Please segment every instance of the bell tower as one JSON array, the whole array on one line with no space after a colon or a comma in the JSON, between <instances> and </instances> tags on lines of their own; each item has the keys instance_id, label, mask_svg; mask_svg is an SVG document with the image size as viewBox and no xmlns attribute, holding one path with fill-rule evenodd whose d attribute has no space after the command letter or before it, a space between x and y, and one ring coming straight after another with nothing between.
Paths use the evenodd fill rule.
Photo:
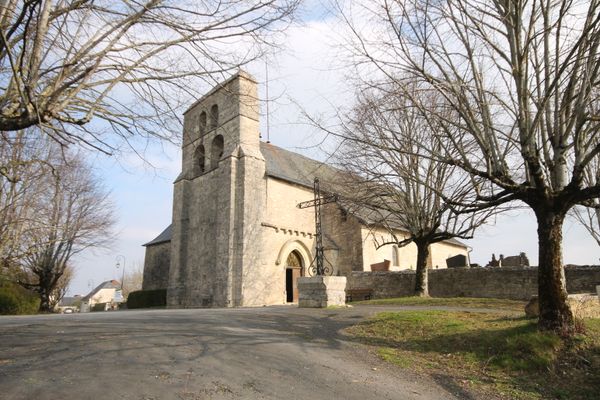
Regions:
<instances>
[{"instance_id":1,"label":"bell tower","mask_svg":"<svg viewBox=\"0 0 600 400\"><path fill-rule=\"evenodd\" d=\"M259 128L259 104L257 94L257 83L251 75L242 71L215 87L191 106L184 114L184 126L182 150L182 171L174 184L173 221L173 233L171 245L171 261L167 301L169 307L218 307L243 305L242 281L252 267L259 259L259 246L251 246L259 237L266 192L265 161L260 151Z\"/></svg>"}]
</instances>

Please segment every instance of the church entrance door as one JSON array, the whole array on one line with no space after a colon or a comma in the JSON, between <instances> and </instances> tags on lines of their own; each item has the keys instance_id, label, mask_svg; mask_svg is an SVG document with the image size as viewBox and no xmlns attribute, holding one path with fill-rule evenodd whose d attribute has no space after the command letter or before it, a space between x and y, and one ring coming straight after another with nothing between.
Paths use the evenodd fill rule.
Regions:
<instances>
[{"instance_id":1,"label":"church entrance door","mask_svg":"<svg viewBox=\"0 0 600 400\"><path fill-rule=\"evenodd\" d=\"M298 298L297 279L303 275L303 266L302 259L300 255L297 251L292 251L288 257L286 261L285 277L286 297L286 302L297 302Z\"/></svg>"}]
</instances>

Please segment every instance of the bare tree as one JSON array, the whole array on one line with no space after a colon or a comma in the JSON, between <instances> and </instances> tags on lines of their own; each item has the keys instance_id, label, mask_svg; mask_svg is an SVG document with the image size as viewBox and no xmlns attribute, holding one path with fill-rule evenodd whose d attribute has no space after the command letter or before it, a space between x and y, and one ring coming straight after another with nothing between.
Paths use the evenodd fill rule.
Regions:
<instances>
[{"instance_id":1,"label":"bare tree","mask_svg":"<svg viewBox=\"0 0 600 400\"><path fill-rule=\"evenodd\" d=\"M594 207L576 207L573 209L573 213L578 222L582 224L590 235L596 242L600 247L600 201L597 199L593 199Z\"/></svg>"},{"instance_id":2,"label":"bare tree","mask_svg":"<svg viewBox=\"0 0 600 400\"><path fill-rule=\"evenodd\" d=\"M573 316L568 304L562 257L562 225L567 212L576 205L594 206L593 200L600 195L598 183L586 184L583 172L600 154L597 99L599 76L600 13L598 0L577 1L455 0L440 1L428 0L375 0L361 4L360 14L369 19L368 32L353 22L349 9L341 7L353 34L354 50L363 69L368 69L370 83L376 87L379 81L395 81L400 88L407 79L436 94L442 107L445 103L459 119L448 119L436 107L427 115L429 105L413 97L413 104L422 109L432 125L441 127L437 139L444 151L438 152L436 147L419 150L422 157L434 157L484 181L473 180L471 200L459 202L474 211L518 200L531 208L537 217L539 249L538 288L540 305L539 328L569 335L575 330Z\"/></svg>"},{"instance_id":3,"label":"bare tree","mask_svg":"<svg viewBox=\"0 0 600 400\"><path fill-rule=\"evenodd\" d=\"M18 131L16 132L1 132L2 137L0 149L0 257L2 268L2 274L9 275L15 273L18 268L18 261L29 251L22 238L31 230L36 228L36 207L37 201L43 194L43 184L49 170L47 162L50 151L47 147L48 139L38 138L32 132Z\"/></svg>"},{"instance_id":4,"label":"bare tree","mask_svg":"<svg viewBox=\"0 0 600 400\"><path fill-rule=\"evenodd\" d=\"M57 282L53 292L50 298L50 309L55 310L57 305L58 305L66 294L69 286L74 276L75 271L71 264L68 264L60 277Z\"/></svg>"},{"instance_id":5,"label":"bare tree","mask_svg":"<svg viewBox=\"0 0 600 400\"><path fill-rule=\"evenodd\" d=\"M60 142L85 144L106 152L112 152L118 145L115 134L129 142L138 136L172 139L179 129L174 127L183 105L201 89L201 81L215 79L217 75L229 74L262 54L266 47L278 43L277 35L290 20L299 0L145 0L141 1L87 0L0 0L0 131L13 131L35 126L43 127L47 133Z\"/></svg>"},{"instance_id":6,"label":"bare tree","mask_svg":"<svg viewBox=\"0 0 600 400\"><path fill-rule=\"evenodd\" d=\"M600 197L590 199L588 203L591 206L577 206L573 208L572 214L578 222L582 224L590 235L600 247ZM585 186L595 186L600 185L600 158L594 158L586 167L583 174L583 181Z\"/></svg>"},{"instance_id":7,"label":"bare tree","mask_svg":"<svg viewBox=\"0 0 600 400\"><path fill-rule=\"evenodd\" d=\"M385 227L390 233L390 239L378 243L378 247L395 243L400 247L415 243L417 250L415 295L429 296L427 266L431 244L454 238L471 239L476 228L484 223L495 210L489 209L468 214L454 213L448 202L459 203L467 196L465 176L460 177L455 173L456 167L432 159L418 156L420 149L424 144L432 142L433 133L418 108L412 107L408 98L390 84L385 93L377 92L373 96L368 89L362 92L355 106L346 117L342 133L344 140L337 153L338 163L351 174L346 175L357 178L349 185L353 190L343 200L353 202L357 208L367 208L376 224ZM397 236L399 228L407 232L406 236ZM432 145L440 145L434 141Z\"/></svg>"},{"instance_id":8,"label":"bare tree","mask_svg":"<svg viewBox=\"0 0 600 400\"><path fill-rule=\"evenodd\" d=\"M143 281L143 261L138 260L131 265L127 270L124 276L122 288L123 288L123 298L126 299L131 292L141 290Z\"/></svg>"},{"instance_id":9,"label":"bare tree","mask_svg":"<svg viewBox=\"0 0 600 400\"><path fill-rule=\"evenodd\" d=\"M30 279L18 281L22 286L35 291L40 295L40 312L52 312L52 298L62 277L68 269L69 263L73 256L88 248L106 246L112 239L111 229L114 223L113 208L107 193L92 173L89 167L75 154L65 154L52 161L53 166L46 176L43 195L38 198L35 210L36 214L36 222L35 229L31 229L22 238L24 245L28 248L20 264Z\"/></svg>"}]
</instances>

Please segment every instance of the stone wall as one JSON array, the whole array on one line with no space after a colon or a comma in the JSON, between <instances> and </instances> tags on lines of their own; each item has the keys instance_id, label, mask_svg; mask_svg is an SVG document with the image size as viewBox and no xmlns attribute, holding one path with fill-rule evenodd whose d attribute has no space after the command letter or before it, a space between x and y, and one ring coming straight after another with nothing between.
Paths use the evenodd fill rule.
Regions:
<instances>
[{"instance_id":1,"label":"stone wall","mask_svg":"<svg viewBox=\"0 0 600 400\"><path fill-rule=\"evenodd\" d=\"M166 289L168 286L169 271L170 263L170 255L171 241L160 243L147 246L146 249L144 263L143 281L142 290Z\"/></svg>"},{"instance_id":2,"label":"stone wall","mask_svg":"<svg viewBox=\"0 0 600 400\"><path fill-rule=\"evenodd\" d=\"M537 267L524 268L507 267L505 268L455 268L442 271L432 271L429 278L431 295L439 297L486 297L516 299L527 299L537 293Z\"/></svg>"},{"instance_id":3,"label":"stone wall","mask_svg":"<svg viewBox=\"0 0 600 400\"><path fill-rule=\"evenodd\" d=\"M365 271L363 272L352 272L347 278L347 289L357 289L368 288L373 290L372 297L373 299L397 297L409 296L414 292L415 278L415 271L403 271L377 272Z\"/></svg>"},{"instance_id":4,"label":"stone wall","mask_svg":"<svg viewBox=\"0 0 600 400\"><path fill-rule=\"evenodd\" d=\"M532 295L537 294L537 267L504 267L502 268L461 268L434 270L429 270L429 291L432 296L441 297L488 297L514 299L529 299ZM373 288L373 298L384 298L408 296L413 293L415 275L413 271L403 271L399 272L354 272L348 276L348 288ZM567 280L567 290L570 294L594 292L596 285L600 284L600 266L565 267L565 272Z\"/></svg>"},{"instance_id":5,"label":"stone wall","mask_svg":"<svg viewBox=\"0 0 600 400\"><path fill-rule=\"evenodd\" d=\"M174 187L171 263L166 306L174 308L185 307L236 306L243 305L243 290L241 280L245 273L243 266L259 258L259 249L252 241L261 242L260 237L252 231L260 231L265 194L265 162L260 152L257 92L257 84L250 76L241 72L208 93L185 112L182 154L182 172L175 182ZM200 122L204 115L211 115L214 106L218 107L218 120L215 126L204 127ZM204 157L199 156L199 149L204 149ZM220 137L222 145L218 147Z\"/></svg>"},{"instance_id":6,"label":"stone wall","mask_svg":"<svg viewBox=\"0 0 600 400\"><path fill-rule=\"evenodd\" d=\"M565 270L567 281L567 288L570 293L591 293L595 291L595 286L600 284L600 266L579 266L577 267L566 267Z\"/></svg>"}]
</instances>

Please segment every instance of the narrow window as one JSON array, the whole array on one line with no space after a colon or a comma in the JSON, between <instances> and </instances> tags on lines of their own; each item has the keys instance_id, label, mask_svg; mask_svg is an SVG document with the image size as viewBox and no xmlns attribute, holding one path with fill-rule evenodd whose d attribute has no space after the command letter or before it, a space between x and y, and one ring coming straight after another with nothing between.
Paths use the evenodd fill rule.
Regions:
<instances>
[{"instance_id":1,"label":"narrow window","mask_svg":"<svg viewBox=\"0 0 600 400\"><path fill-rule=\"evenodd\" d=\"M207 117L206 112L203 111L200 115L199 120L199 130L200 136L204 135L206 131Z\"/></svg>"},{"instance_id":2,"label":"narrow window","mask_svg":"<svg viewBox=\"0 0 600 400\"><path fill-rule=\"evenodd\" d=\"M392 250L392 265L394 266L398 266L399 264L398 249L397 245L393 245Z\"/></svg>"},{"instance_id":3,"label":"narrow window","mask_svg":"<svg viewBox=\"0 0 600 400\"><path fill-rule=\"evenodd\" d=\"M205 171L205 149L203 145L200 145L196 148L195 153L195 167L198 172L198 174L204 173Z\"/></svg>"},{"instance_id":4,"label":"narrow window","mask_svg":"<svg viewBox=\"0 0 600 400\"><path fill-rule=\"evenodd\" d=\"M219 118L219 111L218 104L217 106L216 104L211 107L211 114L210 112L211 120L211 129L215 128L218 126Z\"/></svg>"},{"instance_id":5,"label":"narrow window","mask_svg":"<svg viewBox=\"0 0 600 400\"><path fill-rule=\"evenodd\" d=\"M224 148L224 140L222 135L217 135L213 140L212 144L211 153L211 166L212 168L216 168L223 154Z\"/></svg>"}]
</instances>

